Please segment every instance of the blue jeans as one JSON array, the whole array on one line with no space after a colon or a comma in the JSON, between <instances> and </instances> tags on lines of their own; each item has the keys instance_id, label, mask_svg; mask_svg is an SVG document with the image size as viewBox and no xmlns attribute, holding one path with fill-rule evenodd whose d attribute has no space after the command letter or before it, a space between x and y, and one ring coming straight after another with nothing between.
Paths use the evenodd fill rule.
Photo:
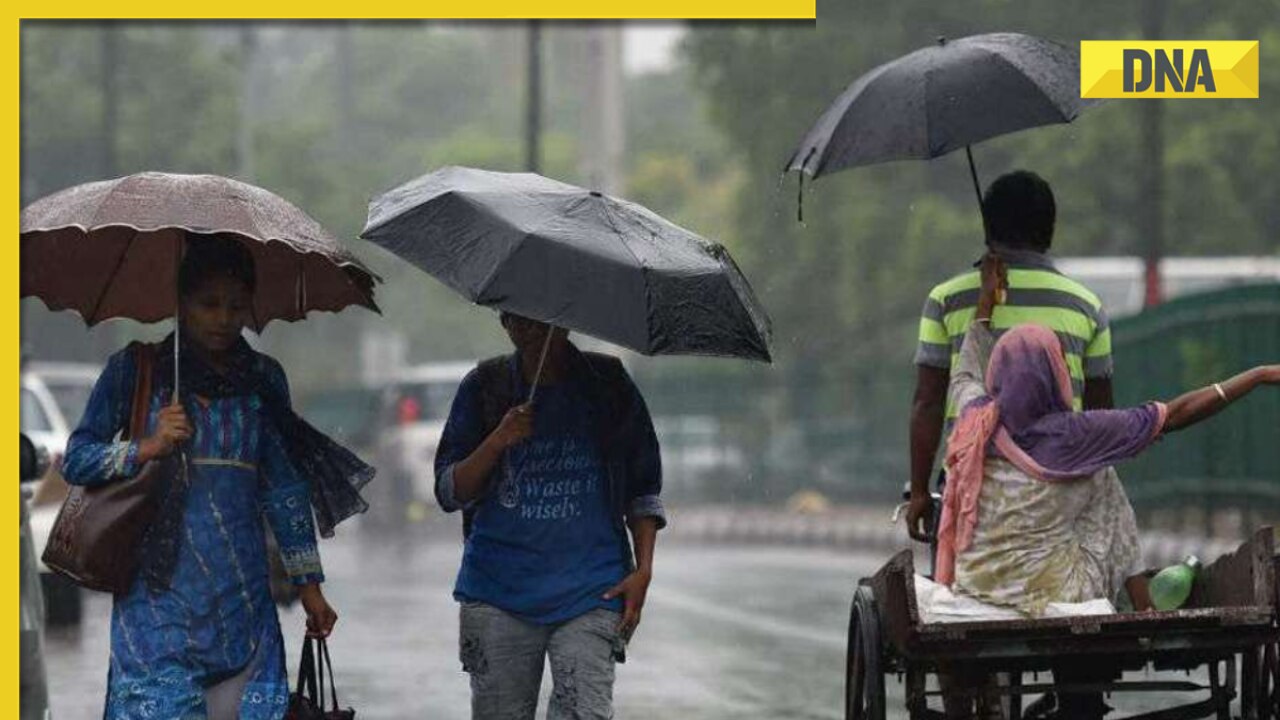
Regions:
<instances>
[{"instance_id":1,"label":"blue jeans","mask_svg":"<svg viewBox=\"0 0 1280 720\"><path fill-rule=\"evenodd\" d=\"M464 602L460 612L460 659L464 670L470 674L473 720L531 720L535 717L545 661L550 660L553 689L546 716L548 720L607 720L613 716L612 697L616 662L624 660L625 642L618 632L619 613L604 609L595 609L569 621L554 625L540 625L527 622L493 606L477 602Z\"/></svg>"}]
</instances>

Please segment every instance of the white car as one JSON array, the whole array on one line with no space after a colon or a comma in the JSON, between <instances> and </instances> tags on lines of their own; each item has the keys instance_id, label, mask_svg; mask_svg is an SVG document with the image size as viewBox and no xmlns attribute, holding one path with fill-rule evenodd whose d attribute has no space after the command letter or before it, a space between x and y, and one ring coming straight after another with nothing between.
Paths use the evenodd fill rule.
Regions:
<instances>
[{"instance_id":1,"label":"white car","mask_svg":"<svg viewBox=\"0 0 1280 720\"><path fill-rule=\"evenodd\" d=\"M24 371L21 376L20 385L20 431L25 434L38 446L49 452L51 460L49 471L60 465L60 460L70 434L71 428L48 387L38 375Z\"/></svg>"},{"instance_id":2,"label":"white car","mask_svg":"<svg viewBox=\"0 0 1280 720\"><path fill-rule=\"evenodd\" d=\"M729 440L719 420L713 416L699 415L655 416L653 422L661 453L664 482L668 489L676 493L695 496L727 481L739 481L747 476L747 463L743 451Z\"/></svg>"},{"instance_id":3,"label":"white car","mask_svg":"<svg viewBox=\"0 0 1280 720\"><path fill-rule=\"evenodd\" d=\"M43 474L48 460L47 452L35 445L27 436L23 435L21 441L20 480L25 482L20 491L20 712L21 720L49 720L47 679L43 651L43 635L45 623L45 611L32 532L29 521L29 504L31 489L24 484L30 478L38 478Z\"/></svg>"},{"instance_id":4,"label":"white car","mask_svg":"<svg viewBox=\"0 0 1280 720\"><path fill-rule=\"evenodd\" d=\"M377 448L379 475L378 482L370 486L372 492L389 494L383 507L395 509L397 516L385 518L394 525L421 520L434 504L434 458L453 400L461 381L475 366L475 362L446 362L411 366L398 371L383 385L390 419L385 431L380 434ZM370 501L375 509L378 503Z\"/></svg>"},{"instance_id":5,"label":"white car","mask_svg":"<svg viewBox=\"0 0 1280 720\"><path fill-rule=\"evenodd\" d=\"M103 368L97 364L70 362L34 361L27 364L25 371L40 378L53 396L59 408L70 425L78 423L83 413L95 384Z\"/></svg>"},{"instance_id":6,"label":"white car","mask_svg":"<svg viewBox=\"0 0 1280 720\"><path fill-rule=\"evenodd\" d=\"M20 429L38 445L46 449L51 455L50 468L45 478L60 471L62 457L71 432L81 419L94 385L101 371L99 366L83 363L51 362L32 362L24 365L21 374ZM46 500L37 492L36 503L41 503Z\"/></svg>"},{"instance_id":7,"label":"white car","mask_svg":"<svg viewBox=\"0 0 1280 720\"><path fill-rule=\"evenodd\" d=\"M33 362L23 365L20 381L20 429L38 446L47 451L50 459L48 468L35 485L30 517L32 539L37 561L43 552L48 536L67 490L61 471L62 458L71 432L79 421L101 368L90 364ZM38 562L47 621L51 625L78 623L81 613L81 590L69 581L50 572L43 562Z\"/></svg>"}]
</instances>

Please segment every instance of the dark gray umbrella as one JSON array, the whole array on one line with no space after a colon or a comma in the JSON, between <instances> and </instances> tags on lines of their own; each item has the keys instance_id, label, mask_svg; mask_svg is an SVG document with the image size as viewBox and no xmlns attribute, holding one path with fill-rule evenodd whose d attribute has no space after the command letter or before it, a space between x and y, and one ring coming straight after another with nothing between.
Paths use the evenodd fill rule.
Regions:
<instances>
[{"instance_id":1,"label":"dark gray umbrella","mask_svg":"<svg viewBox=\"0 0 1280 720\"><path fill-rule=\"evenodd\" d=\"M846 168L895 160L935 158L964 146L974 183L981 204L981 194L969 146L988 138L1041 125L1072 122L1092 102L1080 98L1078 54L1057 43L1018 33L993 33L947 41L941 37L937 43L875 68L858 78L827 108L787 161L786 168L815 178Z\"/></svg>"},{"instance_id":2,"label":"dark gray umbrella","mask_svg":"<svg viewBox=\"0 0 1280 720\"><path fill-rule=\"evenodd\" d=\"M769 320L748 284L724 248L670 222L639 205L529 173L504 173L448 166L396 188L374 199L361 237L382 246L425 271L471 301L590 335L647 355L672 354L729 356L769 361Z\"/></svg>"}]
</instances>

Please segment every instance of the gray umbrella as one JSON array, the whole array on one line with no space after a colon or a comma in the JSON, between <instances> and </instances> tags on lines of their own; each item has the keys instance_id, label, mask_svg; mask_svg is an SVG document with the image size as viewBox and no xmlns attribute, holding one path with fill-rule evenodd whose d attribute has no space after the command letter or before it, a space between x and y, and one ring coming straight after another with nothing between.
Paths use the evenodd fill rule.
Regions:
<instances>
[{"instance_id":1,"label":"gray umbrella","mask_svg":"<svg viewBox=\"0 0 1280 720\"><path fill-rule=\"evenodd\" d=\"M822 114L787 161L786 168L815 178L846 168L902 159L932 159L962 147L966 148L975 189L981 195L969 145L992 137L1037 126L1072 122L1092 101L1080 99L1078 54L1069 48L1049 41L1018 33L995 33L939 42L871 70L854 81Z\"/></svg>"},{"instance_id":2,"label":"gray umbrella","mask_svg":"<svg viewBox=\"0 0 1280 720\"><path fill-rule=\"evenodd\" d=\"M529 173L504 173L448 166L396 188L374 199L361 237L382 246L425 271L471 301L590 335L647 355L672 354L729 356L769 361L769 320L748 284L724 248L670 222L639 205Z\"/></svg>"}]
</instances>

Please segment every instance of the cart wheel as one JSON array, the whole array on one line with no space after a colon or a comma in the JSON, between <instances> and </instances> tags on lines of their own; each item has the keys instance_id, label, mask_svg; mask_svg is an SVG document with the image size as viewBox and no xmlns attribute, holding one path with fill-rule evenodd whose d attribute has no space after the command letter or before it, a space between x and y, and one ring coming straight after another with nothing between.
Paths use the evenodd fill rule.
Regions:
<instances>
[{"instance_id":1,"label":"cart wheel","mask_svg":"<svg viewBox=\"0 0 1280 720\"><path fill-rule=\"evenodd\" d=\"M882 646L880 640L880 626L874 596L870 587L860 585L855 592L850 613L846 661L846 720L882 720L886 717L885 682L882 667Z\"/></svg>"},{"instance_id":2,"label":"cart wheel","mask_svg":"<svg viewBox=\"0 0 1280 720\"><path fill-rule=\"evenodd\" d=\"M1277 660L1277 645L1269 643L1257 648L1251 648L1242 654L1241 691L1241 720L1275 720L1280 717L1280 665Z\"/></svg>"},{"instance_id":3,"label":"cart wheel","mask_svg":"<svg viewBox=\"0 0 1280 720\"><path fill-rule=\"evenodd\" d=\"M83 599L81 587L61 575L46 572L40 574L41 590L44 600L46 623L50 626L61 626L76 625L81 622L83 611Z\"/></svg>"},{"instance_id":4,"label":"cart wheel","mask_svg":"<svg viewBox=\"0 0 1280 720\"><path fill-rule=\"evenodd\" d=\"M1246 720L1257 720L1257 707L1261 693L1260 688L1259 668L1260 648L1251 648L1241 653L1240 701L1241 719Z\"/></svg>"},{"instance_id":5,"label":"cart wheel","mask_svg":"<svg viewBox=\"0 0 1280 720\"><path fill-rule=\"evenodd\" d=\"M1258 711L1259 717L1270 720L1280 719L1280 650L1274 642L1264 646L1262 661L1257 685Z\"/></svg>"}]
</instances>

